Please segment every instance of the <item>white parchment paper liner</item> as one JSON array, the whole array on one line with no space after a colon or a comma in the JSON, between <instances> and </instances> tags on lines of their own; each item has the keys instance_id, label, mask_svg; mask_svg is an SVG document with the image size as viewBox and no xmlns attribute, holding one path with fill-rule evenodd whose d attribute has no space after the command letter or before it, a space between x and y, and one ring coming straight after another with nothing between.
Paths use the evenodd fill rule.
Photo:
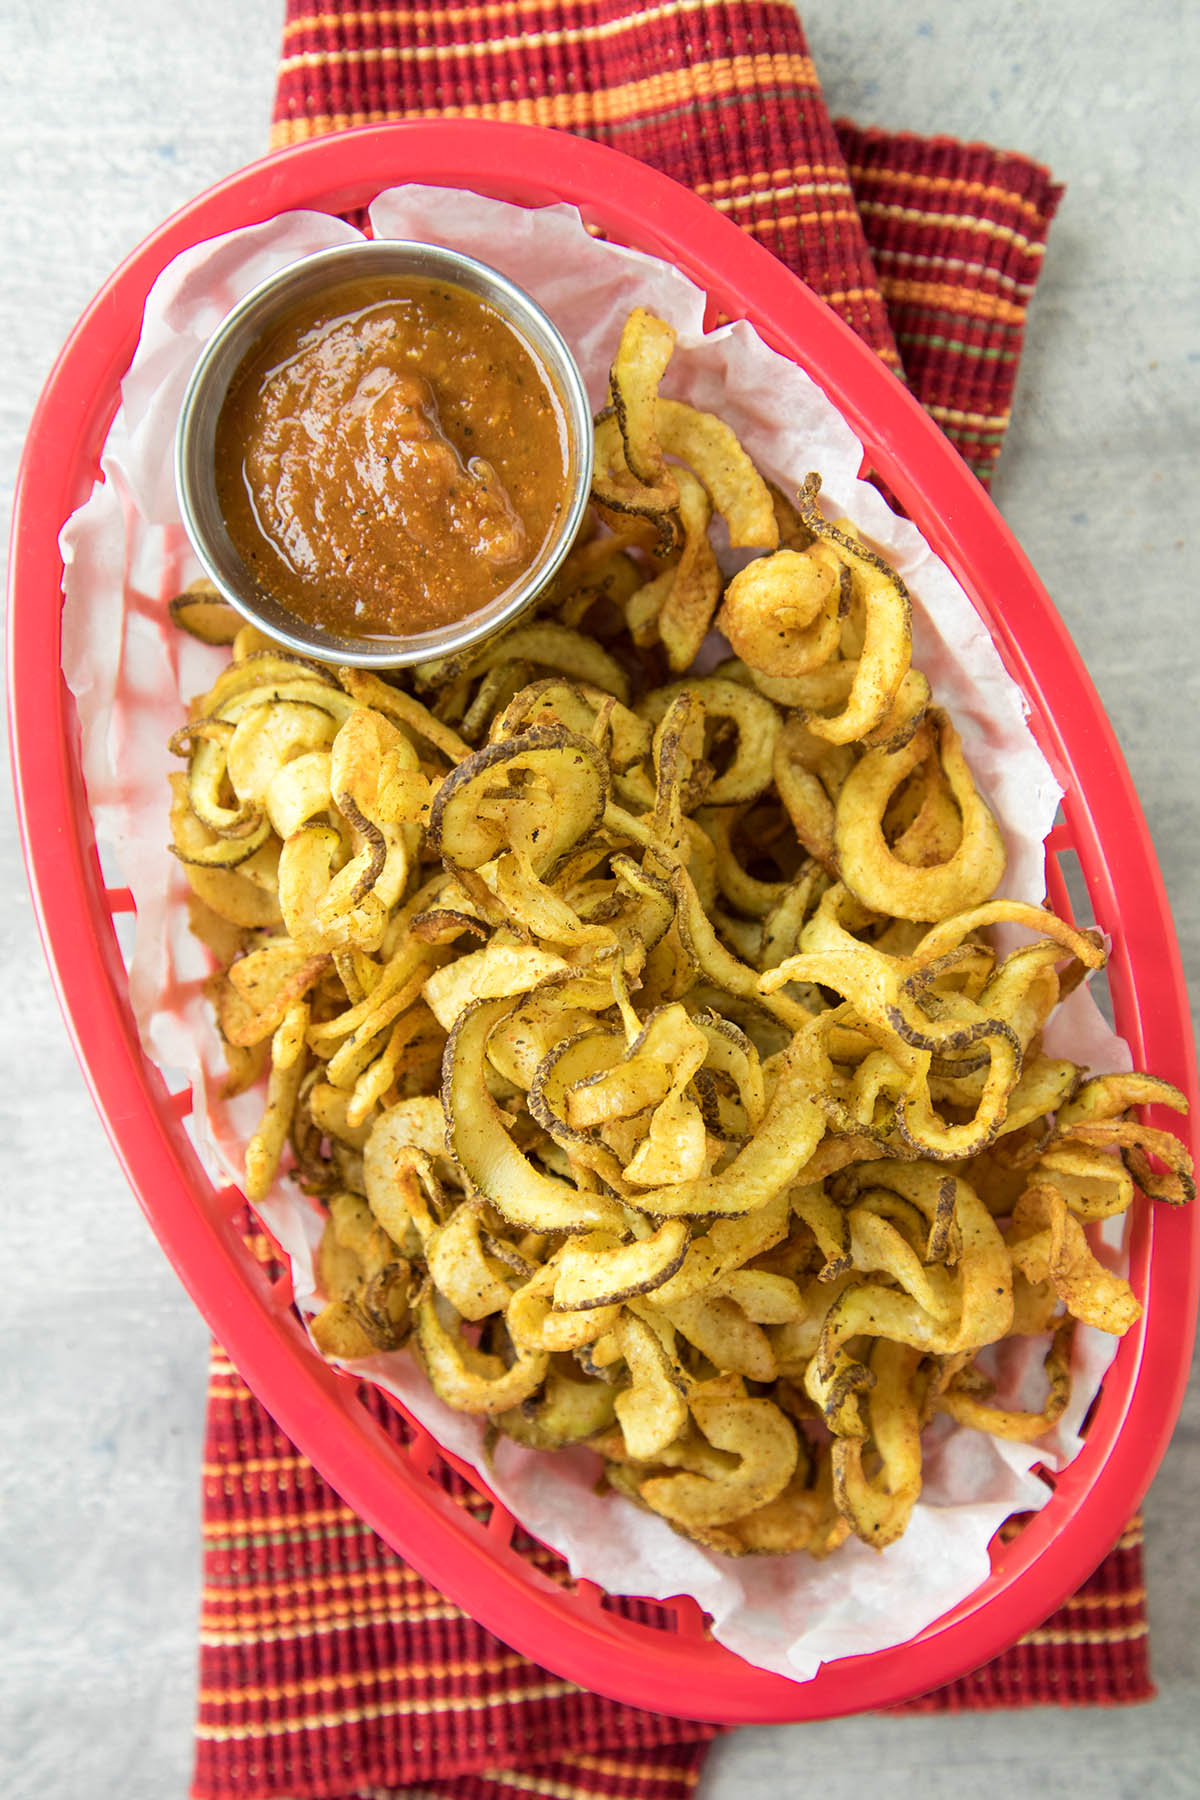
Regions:
<instances>
[{"instance_id":1,"label":"white parchment paper liner","mask_svg":"<svg viewBox=\"0 0 1200 1800\"><path fill-rule=\"evenodd\" d=\"M225 658L169 627L164 601L199 572L181 528L172 479L172 434L185 383L206 338L230 306L261 279L304 253L357 238L354 228L320 213L296 213L192 248L169 266L148 295L140 342L102 458L103 480L64 529L63 663L81 718L84 774L101 848L137 902L136 940L129 972L132 1003L148 1056L172 1077L193 1084L197 1147L215 1182L235 1181L262 1102L252 1094L221 1102L222 1057L200 988L209 964L186 924L186 881L168 850L168 737L183 718L183 700L210 685ZM381 194L370 211L375 235L437 240L480 257L516 280L548 310L577 354L595 404L604 402L608 366L626 313L639 302L672 321L680 334L668 391L728 419L765 473L786 487L817 469L828 505L851 518L898 568L914 596L914 659L956 721L976 777L1004 831L1010 857L1004 892L1035 904L1044 897L1044 842L1061 794L1027 727L1022 700L963 590L909 522L895 517L874 488L858 480L862 447L818 387L741 322L703 334L704 294L666 263L592 239L569 206L527 210L465 193L412 186ZM482 1422L445 1409L404 1351L359 1365L401 1400L444 1446L475 1466L524 1527L564 1555L573 1573L616 1593L662 1598L689 1593L712 1617L715 1637L755 1665L804 1681L825 1661L900 1644L969 1595L989 1572L988 1541L1010 1513L1041 1508L1049 1496L1033 1465L1063 1466L1079 1449L1078 1428L1116 1346L1101 1333L1079 1330L1072 1403L1049 1442L1034 1449L947 1427L929 1434L923 1495L904 1538L880 1555L853 1539L824 1565L804 1557L732 1561L704 1552L615 1495L595 1495L596 1458L580 1450L541 1456L503 1440L490 1469L482 1464ZM1080 988L1052 1023L1051 1048L1095 1069L1129 1068L1129 1054ZM290 1257L299 1302L314 1305L312 1258L321 1218L285 1180L261 1210ZM1007 1346L1008 1391L1036 1394L1041 1346Z\"/></svg>"}]
</instances>

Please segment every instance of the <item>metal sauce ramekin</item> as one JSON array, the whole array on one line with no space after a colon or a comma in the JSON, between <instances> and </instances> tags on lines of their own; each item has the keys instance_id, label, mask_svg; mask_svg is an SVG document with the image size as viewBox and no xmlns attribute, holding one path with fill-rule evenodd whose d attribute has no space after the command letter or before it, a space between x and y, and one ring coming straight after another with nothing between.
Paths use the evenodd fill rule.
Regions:
<instances>
[{"instance_id":1,"label":"metal sauce ramekin","mask_svg":"<svg viewBox=\"0 0 1200 1800\"><path fill-rule=\"evenodd\" d=\"M582 376L562 336L547 315L522 289L486 264L448 248L420 242L366 239L306 256L273 275L245 296L219 325L202 352L184 395L176 434L175 477L183 523L202 566L221 594L249 621L293 651L325 661L365 667L400 667L463 651L507 625L525 611L558 570L582 524L590 488L593 449L591 412ZM565 444L565 503L559 527L520 580L488 604L458 621L407 636L380 638L351 637L305 622L265 590L234 548L216 496L215 443L218 420L231 383L249 352L298 302L364 277L430 277L452 283L487 302L501 315L547 374L561 406Z\"/></svg>"}]
</instances>

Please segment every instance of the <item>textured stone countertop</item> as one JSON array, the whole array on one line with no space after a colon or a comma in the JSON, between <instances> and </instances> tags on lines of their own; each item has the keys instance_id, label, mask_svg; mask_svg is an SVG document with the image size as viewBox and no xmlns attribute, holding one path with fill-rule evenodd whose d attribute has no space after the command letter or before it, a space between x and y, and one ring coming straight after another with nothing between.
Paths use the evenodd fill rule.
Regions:
<instances>
[{"instance_id":1,"label":"textured stone countertop","mask_svg":"<svg viewBox=\"0 0 1200 1800\"><path fill-rule=\"evenodd\" d=\"M1196 639L1196 452L1199 422L1200 10L1176 0L1149 0L1132 14L1113 0L1027 0L1021 5L811 1L804 18L832 110L865 122L1009 144L1047 162L1068 185L1031 315L1013 425L994 494L1061 609L1118 731L1156 841L1192 983L1200 976L1200 660ZM100 1128L64 1032L34 930L10 805L0 847L0 947L4 984L0 1137L7 1149L4 1304L0 1319L0 1632L0 1792L14 1800L171 1800L189 1784L198 1595L200 1462L207 1331L149 1232ZM117 261L170 210L265 148L281 0L106 0L9 0L0 10L0 357L0 509L6 525L19 449L38 389L74 319ZM714 1749L700 1789L704 1800L807 1793L848 1800L883 1779L891 1797L1123 1796L1200 1794L1200 1386L1193 1380L1181 1421L1145 1507L1151 1636L1159 1699L1142 1709L920 1718L865 1717L816 1726L740 1731Z\"/></svg>"}]
</instances>

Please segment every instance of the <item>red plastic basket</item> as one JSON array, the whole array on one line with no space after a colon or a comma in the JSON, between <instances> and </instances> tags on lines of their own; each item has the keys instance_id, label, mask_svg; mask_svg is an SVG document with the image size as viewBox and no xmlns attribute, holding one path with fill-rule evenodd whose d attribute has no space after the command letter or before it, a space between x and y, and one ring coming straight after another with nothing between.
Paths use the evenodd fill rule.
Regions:
<instances>
[{"instance_id":1,"label":"red plastic basket","mask_svg":"<svg viewBox=\"0 0 1200 1800\"><path fill-rule=\"evenodd\" d=\"M1100 1563L1150 1482L1176 1419L1189 1363L1200 1271L1200 1215L1138 1203L1131 1231L1131 1279L1146 1308L1107 1372L1082 1454L1052 1484L1049 1503L1011 1543L994 1542L990 1577L966 1601L903 1646L827 1665L805 1685L756 1670L709 1638L695 1602L642 1603L637 1621L609 1608L593 1584L550 1579L513 1548L514 1521L459 1464L482 1501L472 1512L452 1502L437 1477L443 1455L420 1426L398 1445L366 1410L357 1382L320 1361L293 1313L287 1280L273 1281L249 1252L236 1223L242 1197L207 1180L185 1129L191 1096L170 1093L139 1047L113 918L131 908L128 893L105 889L79 767L77 720L60 668L61 525L89 493L153 279L185 247L298 207L342 215L403 180L470 189L522 205L567 200L609 238L673 262L709 294L711 313L743 318L816 379L862 439L868 458L972 597L1031 707L1034 732L1067 792L1047 849L1051 903L1068 911L1062 857L1077 855L1095 919L1113 938L1109 977L1116 1021L1139 1063L1183 1087L1196 1111L1196 1070L1183 981L1170 914L1144 820L1112 730L1063 624L1003 521L947 440L871 352L775 258L680 185L603 146L532 128L463 121L373 127L323 138L276 154L227 179L166 222L121 266L84 315L50 376L33 420L18 483L10 573L10 726L19 811L35 907L63 1009L93 1096L133 1188L164 1248L213 1331L275 1419L352 1507L424 1575L507 1642L581 1685L646 1708L733 1723L814 1719L891 1704L973 1669L1044 1618Z\"/></svg>"}]
</instances>

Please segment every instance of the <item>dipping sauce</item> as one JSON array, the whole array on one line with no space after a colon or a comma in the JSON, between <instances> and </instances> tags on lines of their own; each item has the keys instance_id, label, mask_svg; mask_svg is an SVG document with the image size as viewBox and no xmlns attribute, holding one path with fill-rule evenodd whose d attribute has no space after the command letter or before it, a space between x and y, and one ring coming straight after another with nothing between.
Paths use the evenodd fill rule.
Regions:
<instances>
[{"instance_id":1,"label":"dipping sauce","mask_svg":"<svg viewBox=\"0 0 1200 1800\"><path fill-rule=\"evenodd\" d=\"M547 373L499 313L465 289L434 279L377 277L346 283L302 304L251 352L232 382L216 428L216 478L219 503L235 549L263 587L299 618L351 637L404 636L459 620L489 604L520 581L555 530L566 504L566 436L562 405Z\"/></svg>"}]
</instances>

